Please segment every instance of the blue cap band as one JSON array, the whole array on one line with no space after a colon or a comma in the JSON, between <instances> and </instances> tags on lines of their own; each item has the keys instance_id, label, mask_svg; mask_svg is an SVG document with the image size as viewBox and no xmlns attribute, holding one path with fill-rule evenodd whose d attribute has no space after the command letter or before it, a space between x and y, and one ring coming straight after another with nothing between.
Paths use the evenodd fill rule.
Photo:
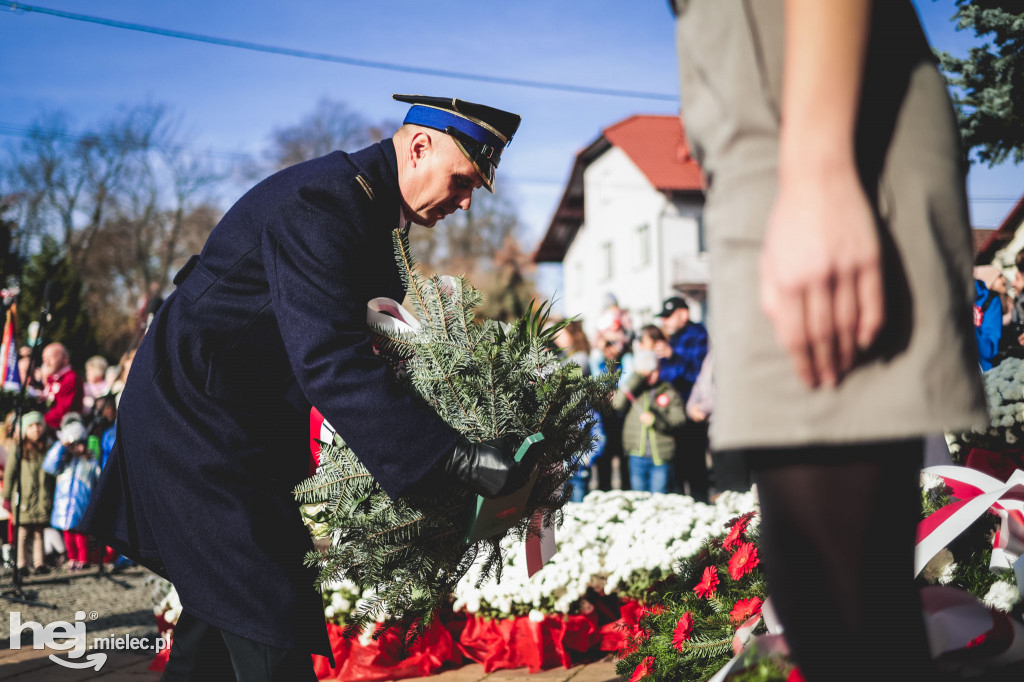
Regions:
<instances>
[{"instance_id":1,"label":"blue cap band","mask_svg":"<svg viewBox=\"0 0 1024 682\"><path fill-rule=\"evenodd\" d=\"M465 134L480 143L494 148L499 152L506 145L503 140L485 128L459 115L441 109L425 106L413 105L402 123L419 125L443 131L450 126Z\"/></svg>"}]
</instances>

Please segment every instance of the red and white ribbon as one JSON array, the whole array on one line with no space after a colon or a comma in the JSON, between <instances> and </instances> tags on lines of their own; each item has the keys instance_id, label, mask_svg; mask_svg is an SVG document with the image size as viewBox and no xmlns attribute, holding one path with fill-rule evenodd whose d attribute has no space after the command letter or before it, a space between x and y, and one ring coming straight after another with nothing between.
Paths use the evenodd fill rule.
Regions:
<instances>
[{"instance_id":1,"label":"red and white ribbon","mask_svg":"<svg viewBox=\"0 0 1024 682\"><path fill-rule=\"evenodd\" d=\"M528 575L531 579L554 555L557 551L555 536L555 527L551 524L545 524L543 514L536 513L531 517L530 526L531 532L527 537L525 544L526 563ZM533 535L534 530L538 535Z\"/></svg>"},{"instance_id":2,"label":"red and white ribbon","mask_svg":"<svg viewBox=\"0 0 1024 682\"><path fill-rule=\"evenodd\" d=\"M922 520L918 527L915 555L915 575L919 574L933 557L989 510L1000 516L1000 527L994 536L992 570L999 571L1017 567L1019 589L1024 585L1021 577L1024 567L1020 558L1024 551L1024 471L1018 470L1005 482L973 469L955 466L938 466L925 469L925 473L940 476L952 490L952 496L957 500Z\"/></svg>"},{"instance_id":3,"label":"red and white ribbon","mask_svg":"<svg viewBox=\"0 0 1024 682\"><path fill-rule=\"evenodd\" d=\"M367 305L367 323L372 326L392 331L407 333L413 333L419 331L422 325L413 315L400 304L392 299L385 297L379 297L370 300Z\"/></svg>"},{"instance_id":4,"label":"red and white ribbon","mask_svg":"<svg viewBox=\"0 0 1024 682\"><path fill-rule=\"evenodd\" d=\"M950 663L967 672L979 672L985 669L995 669L1024 660L1024 626L1003 612L985 607L970 593L955 588L940 586L926 586L920 592L932 657L940 660L944 655Z\"/></svg>"}]
</instances>

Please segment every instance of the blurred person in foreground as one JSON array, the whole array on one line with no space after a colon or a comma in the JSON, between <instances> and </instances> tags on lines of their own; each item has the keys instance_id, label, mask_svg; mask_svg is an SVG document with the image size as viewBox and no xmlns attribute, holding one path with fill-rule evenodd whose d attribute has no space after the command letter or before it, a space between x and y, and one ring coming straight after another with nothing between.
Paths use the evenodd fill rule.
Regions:
<instances>
[{"instance_id":1,"label":"blurred person in foreground","mask_svg":"<svg viewBox=\"0 0 1024 682\"><path fill-rule=\"evenodd\" d=\"M510 443L469 443L432 410L402 387L372 347L366 319L367 301L383 295L401 301L405 293L394 254L393 232L415 223L427 228L469 204L476 188L493 189L495 167L521 119L516 114L456 99L398 95L411 106L402 127L390 138L354 153L336 152L277 172L244 195L215 227L200 255L192 257L174 279L177 288L157 310L133 360L118 406L115 441L81 528L174 583L183 605L163 680L315 680L310 652L331 657L320 595L314 588L317 571L302 561L313 546L291 490L309 474L308 437L311 406L322 412L391 498L403 497L424 485L457 484L489 497L520 487L529 472L514 462Z\"/></svg>"},{"instance_id":2,"label":"blurred person in foreground","mask_svg":"<svg viewBox=\"0 0 1024 682\"><path fill-rule=\"evenodd\" d=\"M909 0L823 2L819 0L674 0L683 119L691 149L708 182L704 214L712 252L712 310L717 398L712 437L715 449L744 452L758 486L762 514L761 551L769 590L792 654L808 682L931 679L938 675L930 656L913 569L916 524L920 518L919 474L925 434L988 425L971 319L972 245L966 207L964 159L949 96Z\"/></svg>"}]
</instances>

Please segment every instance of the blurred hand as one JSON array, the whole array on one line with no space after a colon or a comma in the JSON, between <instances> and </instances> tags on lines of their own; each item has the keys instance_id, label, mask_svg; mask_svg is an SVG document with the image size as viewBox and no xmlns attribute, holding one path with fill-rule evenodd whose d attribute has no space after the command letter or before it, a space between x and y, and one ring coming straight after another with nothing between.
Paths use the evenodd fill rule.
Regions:
<instances>
[{"instance_id":1,"label":"blurred hand","mask_svg":"<svg viewBox=\"0 0 1024 682\"><path fill-rule=\"evenodd\" d=\"M644 411L646 412L641 413L639 418L642 425L649 427L653 425L655 419L653 413L649 411Z\"/></svg>"},{"instance_id":2,"label":"blurred hand","mask_svg":"<svg viewBox=\"0 0 1024 682\"><path fill-rule=\"evenodd\" d=\"M810 387L835 386L852 367L858 349L866 349L877 336L885 316L879 240L874 217L853 165L818 173L807 171L780 180L779 193L771 213L760 258L761 306L773 325L777 339L790 356L800 379Z\"/></svg>"},{"instance_id":3,"label":"blurred hand","mask_svg":"<svg viewBox=\"0 0 1024 682\"><path fill-rule=\"evenodd\" d=\"M692 421L699 422L704 422L707 418L707 414L702 410L695 406L688 409L688 415Z\"/></svg>"},{"instance_id":4,"label":"blurred hand","mask_svg":"<svg viewBox=\"0 0 1024 682\"><path fill-rule=\"evenodd\" d=\"M655 341L653 350L660 359L670 358L673 354L673 350L670 344L664 341Z\"/></svg>"}]
</instances>

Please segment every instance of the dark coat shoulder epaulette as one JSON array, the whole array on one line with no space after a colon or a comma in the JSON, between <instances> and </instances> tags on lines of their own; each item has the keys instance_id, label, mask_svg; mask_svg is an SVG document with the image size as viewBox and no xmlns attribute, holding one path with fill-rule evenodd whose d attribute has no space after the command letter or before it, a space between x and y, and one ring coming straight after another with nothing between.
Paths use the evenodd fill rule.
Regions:
<instances>
[{"instance_id":1,"label":"dark coat shoulder epaulette","mask_svg":"<svg viewBox=\"0 0 1024 682\"><path fill-rule=\"evenodd\" d=\"M374 191L367 178L361 173L360 173L355 176L355 178L358 182L371 201L375 200L375 195Z\"/></svg>"}]
</instances>

